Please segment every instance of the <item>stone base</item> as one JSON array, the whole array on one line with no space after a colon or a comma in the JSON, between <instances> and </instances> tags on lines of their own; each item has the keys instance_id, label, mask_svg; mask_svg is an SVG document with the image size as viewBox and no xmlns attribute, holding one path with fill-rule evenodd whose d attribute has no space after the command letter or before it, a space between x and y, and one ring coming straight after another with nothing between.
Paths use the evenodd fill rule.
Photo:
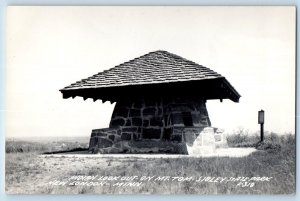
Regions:
<instances>
[{"instance_id":1,"label":"stone base","mask_svg":"<svg viewBox=\"0 0 300 201\"><path fill-rule=\"evenodd\" d=\"M197 135L199 136L186 136L186 139L188 139L187 144L187 150L189 155L204 155L214 153L216 148L215 138L214 134L215 136L214 128L210 127L206 127Z\"/></svg>"},{"instance_id":2,"label":"stone base","mask_svg":"<svg viewBox=\"0 0 300 201\"><path fill-rule=\"evenodd\" d=\"M210 127L201 128L197 127L174 127L172 136L171 140L161 139L136 139L132 137L127 139L123 138L124 133L121 132L119 128L94 129L91 136L89 150L92 153L110 154L111 153L168 153L177 154L200 155L205 155L214 153L217 146L221 143L223 143L223 135L219 132L215 132L217 129ZM133 137L133 134L129 135Z\"/></svg>"},{"instance_id":3,"label":"stone base","mask_svg":"<svg viewBox=\"0 0 300 201\"><path fill-rule=\"evenodd\" d=\"M156 153L180 154L187 154L186 145L183 143L179 143L165 142L150 140L144 140L142 141L121 141L114 144L110 147L101 148L101 146L91 148L88 150L92 153L110 154L113 153L129 153L134 154L141 153L145 154Z\"/></svg>"}]
</instances>

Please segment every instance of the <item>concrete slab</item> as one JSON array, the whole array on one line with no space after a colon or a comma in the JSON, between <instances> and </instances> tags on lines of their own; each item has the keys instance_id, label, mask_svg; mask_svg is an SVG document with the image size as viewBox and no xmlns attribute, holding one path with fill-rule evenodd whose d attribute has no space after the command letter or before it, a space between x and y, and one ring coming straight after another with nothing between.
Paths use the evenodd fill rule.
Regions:
<instances>
[{"instance_id":1,"label":"concrete slab","mask_svg":"<svg viewBox=\"0 0 300 201\"><path fill-rule=\"evenodd\" d=\"M245 157L257 151L255 148L219 148L213 153L211 153L199 155L188 155L166 154L90 154L86 151L76 152L72 152L56 154L50 154L40 155L40 157L84 157L105 158L134 158L139 159L160 158L192 158L213 157Z\"/></svg>"}]
</instances>

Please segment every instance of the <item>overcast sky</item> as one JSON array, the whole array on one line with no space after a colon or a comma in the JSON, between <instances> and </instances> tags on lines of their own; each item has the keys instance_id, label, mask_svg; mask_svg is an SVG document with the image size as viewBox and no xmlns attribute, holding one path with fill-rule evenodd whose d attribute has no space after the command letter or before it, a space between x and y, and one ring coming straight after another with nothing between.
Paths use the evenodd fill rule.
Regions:
<instances>
[{"instance_id":1,"label":"overcast sky","mask_svg":"<svg viewBox=\"0 0 300 201\"><path fill-rule=\"evenodd\" d=\"M295 122L295 7L131 7L7 7L7 28L6 111L7 137L44 136L90 136L91 129L108 127L114 104L106 103L89 99L85 101L80 97L63 99L59 89L79 80L155 50L165 50L205 66L225 76L241 95L240 102L212 100L207 101L207 107L213 127L224 128L226 132L231 132L239 126L254 132L260 129L257 120L257 112L261 109L265 109L265 130L281 133L294 132Z\"/></svg>"}]
</instances>

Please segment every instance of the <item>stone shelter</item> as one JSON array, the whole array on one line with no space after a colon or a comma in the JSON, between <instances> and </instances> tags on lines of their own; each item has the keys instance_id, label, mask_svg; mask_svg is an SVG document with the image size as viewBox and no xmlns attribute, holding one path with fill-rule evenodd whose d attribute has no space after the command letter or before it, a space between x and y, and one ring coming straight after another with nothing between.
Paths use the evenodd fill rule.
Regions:
<instances>
[{"instance_id":1,"label":"stone shelter","mask_svg":"<svg viewBox=\"0 0 300 201\"><path fill-rule=\"evenodd\" d=\"M108 101L116 103L108 128L96 129L92 130L89 147L90 152L95 153L165 153L188 154L200 154L204 150L214 149L219 133L217 129L212 127L206 107L206 101L210 99L229 99L235 102L239 101L240 95L226 79L226 78L204 66L200 65L169 52L161 51L155 51L131 60L72 84L60 90L64 98L80 96L85 100L90 97L95 101L99 99L103 102Z\"/></svg>"}]
</instances>

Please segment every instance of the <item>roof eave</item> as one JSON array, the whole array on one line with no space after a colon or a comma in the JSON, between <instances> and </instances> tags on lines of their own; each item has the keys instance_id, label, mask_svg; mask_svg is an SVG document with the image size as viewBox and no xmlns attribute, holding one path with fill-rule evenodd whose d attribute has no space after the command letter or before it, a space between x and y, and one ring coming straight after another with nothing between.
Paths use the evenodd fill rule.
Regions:
<instances>
[{"instance_id":1,"label":"roof eave","mask_svg":"<svg viewBox=\"0 0 300 201\"><path fill-rule=\"evenodd\" d=\"M142 86L145 90L143 91L156 91L154 90L149 90L149 87L158 87L154 83L152 84L129 85L125 86L109 87L94 88L96 87L86 88L65 88L58 90L63 94L63 98L66 99L71 97L74 98L77 96L83 97L84 101L88 98L92 98L94 101L100 99L105 101L109 100L113 102L117 101L117 100L125 95L127 98L129 94L125 94L126 90L131 89L128 91L134 91L138 88L140 90ZM229 99L235 102L239 102L240 95L224 77L218 77L220 78L211 79L209 80L214 82L216 86L220 86L222 87L216 90L220 90L223 88L222 92L221 92L220 96L213 95L212 97L208 97L207 100L212 99ZM177 89L177 87L182 86L180 82L172 83L161 83L163 88L169 84L169 90L172 84L177 84L173 86ZM185 83L194 84L186 81ZM213 89L210 90L214 91ZM158 88L161 89L161 87ZM198 83L193 83L196 84Z\"/></svg>"}]
</instances>

